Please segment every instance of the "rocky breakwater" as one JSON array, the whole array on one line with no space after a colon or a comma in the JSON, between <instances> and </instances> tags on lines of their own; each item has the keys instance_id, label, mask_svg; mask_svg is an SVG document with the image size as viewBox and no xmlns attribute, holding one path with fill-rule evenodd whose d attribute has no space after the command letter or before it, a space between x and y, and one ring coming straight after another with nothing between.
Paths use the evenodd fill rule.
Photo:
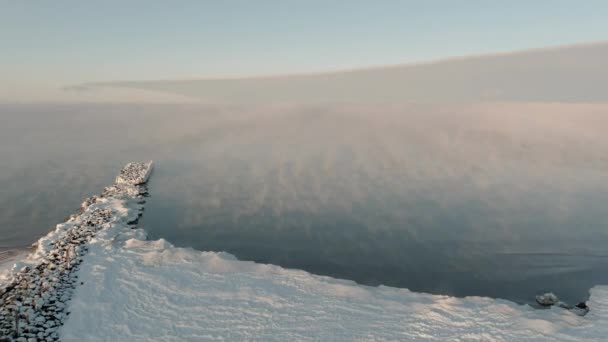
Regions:
<instances>
[{"instance_id":1,"label":"rocky breakwater","mask_svg":"<svg viewBox=\"0 0 608 342\"><path fill-rule=\"evenodd\" d=\"M88 242L95 238L97 232L114 224L135 225L143 210L144 198L147 194L146 184L152 169L152 162L147 163L129 163L120 172L112 186L105 188L102 194L88 198L81 204L81 210L36 243L35 250L24 260L15 264L12 270L11 280L4 284L0 284L0 342L9 341L59 341L59 336L57 330L69 316L69 301L74 290L83 283L78 280L78 270L88 250Z\"/></svg>"}]
</instances>

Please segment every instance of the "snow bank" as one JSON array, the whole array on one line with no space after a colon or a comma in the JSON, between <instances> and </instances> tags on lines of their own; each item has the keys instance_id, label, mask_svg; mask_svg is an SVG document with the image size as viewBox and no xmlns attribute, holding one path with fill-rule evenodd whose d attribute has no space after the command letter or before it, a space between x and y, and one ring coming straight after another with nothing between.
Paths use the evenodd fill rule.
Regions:
<instances>
[{"instance_id":1,"label":"snow bank","mask_svg":"<svg viewBox=\"0 0 608 342\"><path fill-rule=\"evenodd\" d=\"M164 240L144 241L145 233L141 230L132 230L116 224L100 232L90 244L90 251L85 257L79 275L84 284L76 289L70 307L72 313L60 331L62 341L153 341L258 340L263 341L350 340L461 340L506 341L603 340L608 334L608 286L593 287L588 305L592 308L587 316L581 317L561 308L539 310L505 301L479 297L459 298L415 293L405 289L360 286L352 282L313 275L302 271L238 260L230 254L198 251L174 247Z\"/></svg>"}]
</instances>

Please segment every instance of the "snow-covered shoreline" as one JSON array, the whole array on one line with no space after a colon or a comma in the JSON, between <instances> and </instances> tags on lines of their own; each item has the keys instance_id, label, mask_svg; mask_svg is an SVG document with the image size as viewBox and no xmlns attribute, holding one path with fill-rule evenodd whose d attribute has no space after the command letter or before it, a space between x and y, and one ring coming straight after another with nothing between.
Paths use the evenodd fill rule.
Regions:
<instances>
[{"instance_id":1,"label":"snow-covered shoreline","mask_svg":"<svg viewBox=\"0 0 608 342\"><path fill-rule=\"evenodd\" d=\"M23 248L24 249L11 249L4 251L0 251L0 285L8 281L9 274L14 264L19 261L23 259L28 255L31 250Z\"/></svg>"},{"instance_id":2,"label":"snow-covered shoreline","mask_svg":"<svg viewBox=\"0 0 608 342\"><path fill-rule=\"evenodd\" d=\"M143 209L143 195L148 192L144 185L150 175L152 162L147 163L131 163L122 169L115 184L106 188L102 194L88 198L82 204L80 213L72 216L64 223L57 225L55 230L38 240L35 250L24 259L15 263L11 270L1 278L5 281L0 286L0 340L17 341L59 341L57 330L69 316L68 303L78 283L78 272L83 256L87 253L90 241L94 239L96 233L113 224L120 224L126 228L137 221Z\"/></svg>"},{"instance_id":3,"label":"snow-covered shoreline","mask_svg":"<svg viewBox=\"0 0 608 342\"><path fill-rule=\"evenodd\" d=\"M314 275L307 272L239 260L227 253L203 252L185 248L177 248L164 240L148 241L144 229L133 229L143 208L144 185L151 167L136 164L126 167L113 186L107 188L103 195L85 200L83 211L40 240L36 251L13 268L17 275L26 265L31 270L43 265L43 270L30 276L27 284L34 284L34 292L43 290L42 300L19 300L24 324L35 322L30 336L20 329L20 341L139 341L273 340L282 341L334 340L416 341L421 340L498 341L581 340L602 341L608 334L608 286L595 286L587 303L592 310L584 318L558 307L542 310L504 300L479 297L458 298L417 293L405 289L362 286L350 281ZM6 294L0 296L0 311L7 307ZM1 312L0 322L7 322L9 316ZM77 241L73 250L68 242Z\"/></svg>"},{"instance_id":4,"label":"snow-covered shoreline","mask_svg":"<svg viewBox=\"0 0 608 342\"><path fill-rule=\"evenodd\" d=\"M357 340L390 341L546 341L603 340L608 334L608 286L593 287L588 304L592 309L584 318L557 306L543 311L504 300L481 297L458 298L417 293L405 289L362 286L350 281L318 276L302 271L238 260L230 254L198 251L185 248L176 248L164 240L146 241L142 230L124 230L116 226L102 231L94 241L79 273L85 284L77 287L70 305L72 314L60 331L63 341L209 341L216 340L239 341L350 341Z\"/></svg>"}]
</instances>

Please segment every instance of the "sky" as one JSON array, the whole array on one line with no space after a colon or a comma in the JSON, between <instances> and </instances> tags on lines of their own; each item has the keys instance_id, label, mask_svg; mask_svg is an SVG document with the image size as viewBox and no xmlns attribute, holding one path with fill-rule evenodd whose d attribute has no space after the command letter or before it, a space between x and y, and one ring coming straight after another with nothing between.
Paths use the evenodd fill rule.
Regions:
<instances>
[{"instance_id":1,"label":"sky","mask_svg":"<svg viewBox=\"0 0 608 342\"><path fill-rule=\"evenodd\" d=\"M360 1L352 0L316 1L268 0L248 1L12 1L0 0L0 89L4 94L0 98L33 96L44 89L88 82L128 80L191 79L311 72L423 61L459 56L608 40L608 2L600 0L572 1L559 0L547 1L446 1L429 0L421 1Z\"/></svg>"}]
</instances>

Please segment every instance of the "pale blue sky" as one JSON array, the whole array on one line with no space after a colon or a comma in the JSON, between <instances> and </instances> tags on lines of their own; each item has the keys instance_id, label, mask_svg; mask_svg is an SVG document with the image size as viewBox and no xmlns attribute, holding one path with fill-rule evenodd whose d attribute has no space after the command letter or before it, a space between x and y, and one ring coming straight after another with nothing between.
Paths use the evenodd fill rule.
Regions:
<instances>
[{"instance_id":1,"label":"pale blue sky","mask_svg":"<svg viewBox=\"0 0 608 342\"><path fill-rule=\"evenodd\" d=\"M604 40L608 39L608 1L598 0L574 1L556 0L464 1L354 1L288 1L59 1L0 1L0 83L22 85L42 83L55 84L117 80L172 79L215 77L318 71L410 62L464 55Z\"/></svg>"}]
</instances>

